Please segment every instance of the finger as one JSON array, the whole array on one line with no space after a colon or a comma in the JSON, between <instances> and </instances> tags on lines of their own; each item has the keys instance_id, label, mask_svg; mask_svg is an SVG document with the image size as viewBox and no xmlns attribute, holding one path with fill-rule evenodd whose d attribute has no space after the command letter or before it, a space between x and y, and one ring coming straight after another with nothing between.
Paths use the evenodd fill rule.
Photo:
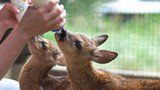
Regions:
<instances>
[{"instance_id":1,"label":"finger","mask_svg":"<svg viewBox=\"0 0 160 90\"><path fill-rule=\"evenodd\" d=\"M59 24L61 28L62 27L65 25L66 21L66 19L64 19L62 20L64 21Z\"/></svg>"},{"instance_id":2,"label":"finger","mask_svg":"<svg viewBox=\"0 0 160 90\"><path fill-rule=\"evenodd\" d=\"M28 2L31 6L32 3L32 0L28 0Z\"/></svg>"},{"instance_id":3,"label":"finger","mask_svg":"<svg viewBox=\"0 0 160 90\"><path fill-rule=\"evenodd\" d=\"M63 5L60 5L59 9L58 9L54 11L54 10L50 12L47 16L49 21L55 19L55 18L60 16L61 14L62 16L64 9L63 11L64 7Z\"/></svg>"},{"instance_id":4,"label":"finger","mask_svg":"<svg viewBox=\"0 0 160 90\"><path fill-rule=\"evenodd\" d=\"M65 25L66 21L66 19L63 19L63 21L55 26L54 29L55 30L59 30Z\"/></svg>"},{"instance_id":5,"label":"finger","mask_svg":"<svg viewBox=\"0 0 160 90\"><path fill-rule=\"evenodd\" d=\"M62 12L61 17L65 18L66 16L66 10L63 10L63 14Z\"/></svg>"},{"instance_id":6,"label":"finger","mask_svg":"<svg viewBox=\"0 0 160 90\"><path fill-rule=\"evenodd\" d=\"M65 21L65 19L61 17L59 17L53 20L53 21L48 24L50 25L48 25L50 29L55 29L56 26L56 29L61 27L61 23ZM57 27L57 25L58 25L58 26Z\"/></svg>"},{"instance_id":7,"label":"finger","mask_svg":"<svg viewBox=\"0 0 160 90\"><path fill-rule=\"evenodd\" d=\"M5 4L4 8L9 11L14 12L12 13L18 14L20 11L17 7L11 4L7 3L8 4Z\"/></svg>"},{"instance_id":8,"label":"finger","mask_svg":"<svg viewBox=\"0 0 160 90\"><path fill-rule=\"evenodd\" d=\"M57 5L58 1L59 0L54 1L56 2L52 2L52 1L48 3L48 4L43 6L41 9L45 11L45 12L49 12L53 10L53 8Z\"/></svg>"}]
</instances>

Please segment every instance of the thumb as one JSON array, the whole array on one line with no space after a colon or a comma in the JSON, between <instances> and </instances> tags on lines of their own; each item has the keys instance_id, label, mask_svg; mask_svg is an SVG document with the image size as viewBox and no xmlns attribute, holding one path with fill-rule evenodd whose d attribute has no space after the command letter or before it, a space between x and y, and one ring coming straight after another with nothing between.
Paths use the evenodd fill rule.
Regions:
<instances>
[{"instance_id":1,"label":"thumb","mask_svg":"<svg viewBox=\"0 0 160 90\"><path fill-rule=\"evenodd\" d=\"M12 12L16 14L18 14L20 11L17 7L11 4L8 3L4 5L4 9L7 11Z\"/></svg>"}]
</instances>

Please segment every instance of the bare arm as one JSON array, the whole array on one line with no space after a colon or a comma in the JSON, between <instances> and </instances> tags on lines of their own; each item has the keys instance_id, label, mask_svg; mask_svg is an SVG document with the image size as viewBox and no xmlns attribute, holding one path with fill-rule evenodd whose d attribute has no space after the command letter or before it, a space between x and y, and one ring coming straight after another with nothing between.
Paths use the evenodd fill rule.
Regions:
<instances>
[{"instance_id":1,"label":"bare arm","mask_svg":"<svg viewBox=\"0 0 160 90\"><path fill-rule=\"evenodd\" d=\"M17 57L19 53L17 52L20 51L18 52L22 51L18 49L21 48L22 47L17 47L19 48L17 49L13 46L17 46L19 44L21 46L21 44L17 43L16 42L21 42L22 44L22 40L20 41L18 37L20 37L20 35L18 35L18 32L15 32L15 31L10 34L12 35L8 35L10 36L0 45L0 81L1 79L5 74L11 65L16 59L16 56ZM4 5L4 6L0 11L0 40L1 40L3 36L7 29L15 27L16 23L17 25L17 19L16 21L15 14L19 13L18 12L18 9L14 6L8 3ZM15 42L15 40L14 40L16 37L17 41ZM13 36L14 34L16 36ZM11 58L15 58L15 59L13 59ZM14 28L16 29L18 28ZM17 31L19 30L15 30ZM15 37L13 38L11 37Z\"/></svg>"},{"instance_id":2,"label":"bare arm","mask_svg":"<svg viewBox=\"0 0 160 90\"><path fill-rule=\"evenodd\" d=\"M5 32L5 28L3 27L3 23L0 22L0 40L1 40Z\"/></svg>"},{"instance_id":3,"label":"bare arm","mask_svg":"<svg viewBox=\"0 0 160 90\"><path fill-rule=\"evenodd\" d=\"M11 65L13 64L20 53L25 45L28 39L28 38L24 36L26 35L22 35L19 31L20 31L20 28L16 27L15 28L8 37L0 46L0 79L5 75Z\"/></svg>"}]
</instances>

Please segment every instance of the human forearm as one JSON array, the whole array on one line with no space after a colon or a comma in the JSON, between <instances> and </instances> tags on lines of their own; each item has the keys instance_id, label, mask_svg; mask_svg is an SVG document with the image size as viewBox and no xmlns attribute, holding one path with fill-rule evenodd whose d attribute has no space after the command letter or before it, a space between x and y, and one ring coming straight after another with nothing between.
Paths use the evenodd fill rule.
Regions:
<instances>
[{"instance_id":1,"label":"human forearm","mask_svg":"<svg viewBox=\"0 0 160 90\"><path fill-rule=\"evenodd\" d=\"M0 21L0 40L1 40L6 30L6 28L5 28L3 23Z\"/></svg>"},{"instance_id":2,"label":"human forearm","mask_svg":"<svg viewBox=\"0 0 160 90\"><path fill-rule=\"evenodd\" d=\"M0 46L0 63L1 61L0 66L0 79L5 75L9 68L14 62L22 50L26 43L29 38L24 35L25 34L20 33L20 29L22 28L16 27L15 28L8 37Z\"/></svg>"}]
</instances>

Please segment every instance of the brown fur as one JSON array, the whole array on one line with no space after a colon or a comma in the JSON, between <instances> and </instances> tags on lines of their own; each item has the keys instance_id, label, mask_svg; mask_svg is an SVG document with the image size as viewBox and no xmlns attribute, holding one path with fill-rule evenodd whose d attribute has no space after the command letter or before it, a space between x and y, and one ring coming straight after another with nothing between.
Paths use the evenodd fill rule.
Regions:
<instances>
[{"instance_id":1,"label":"brown fur","mask_svg":"<svg viewBox=\"0 0 160 90\"><path fill-rule=\"evenodd\" d=\"M23 67L19 76L19 78L20 86L21 90L65 90L65 89L69 84L68 79L65 75L65 77L56 77L49 75L48 74L51 68L57 64L62 65L64 64L63 60L64 58L62 52L51 43L51 41L45 39L39 36L32 38L28 43L30 51L32 55L31 56L27 61Z\"/></svg>"},{"instance_id":2,"label":"brown fur","mask_svg":"<svg viewBox=\"0 0 160 90\"><path fill-rule=\"evenodd\" d=\"M91 61L94 61L100 63L107 63L113 60L118 55L114 52L112 52L104 50L99 50L97 47L106 41L107 37L106 35L100 36L96 38L92 39L90 39L83 35L77 34L73 34L69 32L65 32L65 34L63 30L63 33L65 37L62 37L62 33L56 33L55 35L58 45L64 54L68 72L69 79L71 86L71 90L160 90L160 80L132 80L124 78L118 75L114 75L110 73L109 72L105 73L98 71L95 70L92 66ZM76 42L80 42L80 44L78 43Z\"/></svg>"}]
</instances>

